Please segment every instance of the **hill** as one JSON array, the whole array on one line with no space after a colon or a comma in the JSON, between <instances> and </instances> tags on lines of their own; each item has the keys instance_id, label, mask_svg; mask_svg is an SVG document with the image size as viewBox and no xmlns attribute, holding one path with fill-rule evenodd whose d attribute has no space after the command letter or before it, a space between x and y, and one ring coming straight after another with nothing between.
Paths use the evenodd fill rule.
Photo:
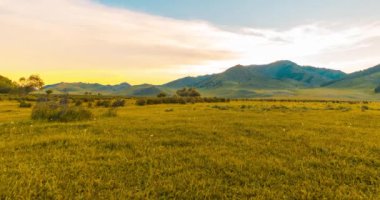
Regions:
<instances>
[{"instance_id":1,"label":"hill","mask_svg":"<svg viewBox=\"0 0 380 200\"><path fill-rule=\"evenodd\" d=\"M290 61L279 61L266 65L252 65L246 66L238 65L231 68L222 73L196 77L188 77L170 82L164 85L165 86L171 88L191 87L209 89L221 88L260 89L284 89L303 88L318 87L334 80L340 79L346 76L344 72L333 70L308 66L302 66Z\"/></svg>"},{"instance_id":2,"label":"hill","mask_svg":"<svg viewBox=\"0 0 380 200\"><path fill-rule=\"evenodd\" d=\"M380 65L378 65L371 68L353 73L348 75L347 76L337 80L332 81L323 85L325 87L332 88L349 89L369 89L373 90L380 85Z\"/></svg>"},{"instance_id":3,"label":"hill","mask_svg":"<svg viewBox=\"0 0 380 200\"><path fill-rule=\"evenodd\" d=\"M44 86L44 90L52 90L56 93L62 93L66 92L74 94L78 94L91 93L98 94L96 93L109 94L115 94L127 89L131 87L131 85L127 83L123 83L116 85L104 85L96 83L84 83L80 82L76 83L65 83L64 82L60 83L51 85Z\"/></svg>"},{"instance_id":4,"label":"hill","mask_svg":"<svg viewBox=\"0 0 380 200\"><path fill-rule=\"evenodd\" d=\"M311 98L319 98L323 99L327 98L358 99L379 99L380 95L374 95L374 91L376 87L380 86L380 65L361 71L350 74L346 74L341 71L309 66L302 66L290 61L279 61L265 65L250 65L246 66L238 65L232 67L221 73L194 77L186 77L161 85L142 84L133 86L127 83L123 83L116 85L104 85L96 83L61 83L45 86L43 90L52 89L57 93L61 93L66 91L72 94L83 94L86 92L90 92L94 94L100 93L106 95L139 96L156 96L159 92L164 92L170 95L174 95L176 90L185 87L193 87L200 91L203 96L212 96L234 98L302 98L306 97Z\"/></svg>"},{"instance_id":5,"label":"hill","mask_svg":"<svg viewBox=\"0 0 380 200\"><path fill-rule=\"evenodd\" d=\"M64 82L56 84L48 85L43 88L45 90L52 90L56 93L63 93L67 92L71 94L83 94L87 93L109 95L135 96L155 96L163 91L170 92L165 87L148 84L137 85L133 86L127 83L123 83L115 85L104 85L96 83L62 83Z\"/></svg>"}]
</instances>

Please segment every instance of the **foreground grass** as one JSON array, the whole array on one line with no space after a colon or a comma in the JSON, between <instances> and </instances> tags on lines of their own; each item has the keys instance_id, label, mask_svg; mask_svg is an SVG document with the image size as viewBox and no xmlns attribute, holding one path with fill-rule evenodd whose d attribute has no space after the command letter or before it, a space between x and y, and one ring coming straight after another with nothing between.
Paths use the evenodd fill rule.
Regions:
<instances>
[{"instance_id":1,"label":"foreground grass","mask_svg":"<svg viewBox=\"0 0 380 200\"><path fill-rule=\"evenodd\" d=\"M138 107L129 103L126 107L119 110L118 117L103 117L105 109L97 108L92 109L97 118L93 121L70 123L58 123L36 122L30 120L30 109L20 109L15 102L3 101L0 105L0 198L19 199L122 199L130 198L145 199L167 198L190 199L224 199L243 198L272 199L380 199L380 104L372 103L367 105L370 109L363 112L360 104L245 102L234 102L222 104L165 105Z\"/></svg>"}]
</instances>

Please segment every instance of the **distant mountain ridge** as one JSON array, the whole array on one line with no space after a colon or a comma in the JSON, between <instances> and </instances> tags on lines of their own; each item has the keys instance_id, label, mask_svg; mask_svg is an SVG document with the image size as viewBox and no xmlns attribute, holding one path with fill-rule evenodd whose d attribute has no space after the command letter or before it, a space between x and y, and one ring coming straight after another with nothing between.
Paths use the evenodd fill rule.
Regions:
<instances>
[{"instance_id":1,"label":"distant mountain ridge","mask_svg":"<svg viewBox=\"0 0 380 200\"><path fill-rule=\"evenodd\" d=\"M190 87L197 88L203 94L209 96L217 96L237 98L266 97L281 95L293 95L295 91L306 89L330 88L341 89L350 89L354 88L369 91L380 85L380 65L361 71L350 74L337 70L307 66L301 66L293 62L284 60L264 65L247 65L249 66L237 65L232 67L221 73L194 77L187 77L175 80L162 85L153 85L149 84L133 85L126 83L115 85L104 85L96 83L61 83L45 86L44 90L51 89L58 92L68 92L74 94L83 94L86 92L90 92L94 94L99 93L107 95L140 96L154 96L161 92L165 92L169 94L175 94L175 90L185 87Z\"/></svg>"},{"instance_id":2,"label":"distant mountain ridge","mask_svg":"<svg viewBox=\"0 0 380 200\"><path fill-rule=\"evenodd\" d=\"M44 89L47 90L52 89L50 90L55 90L60 92L79 93L89 92L94 93L107 93L120 92L131 87L131 85L127 83L123 83L115 85L104 85L97 83L82 83L84 82L68 83L63 82L59 83L45 86Z\"/></svg>"},{"instance_id":3,"label":"distant mountain ridge","mask_svg":"<svg viewBox=\"0 0 380 200\"><path fill-rule=\"evenodd\" d=\"M340 79L335 80L327 83L323 85L324 87L337 88L374 88L380 86L380 64L373 67L360 71L352 73Z\"/></svg>"},{"instance_id":4,"label":"distant mountain ridge","mask_svg":"<svg viewBox=\"0 0 380 200\"><path fill-rule=\"evenodd\" d=\"M341 71L307 66L300 66L293 62L289 61L278 61L267 65L252 65L246 66L238 65L228 69L224 72L217 74L195 77L188 77L170 82L163 85L172 88L188 87L205 88L215 88L229 86L245 88L264 89L273 89L296 88L318 87L326 83L345 77L345 73Z\"/></svg>"}]
</instances>

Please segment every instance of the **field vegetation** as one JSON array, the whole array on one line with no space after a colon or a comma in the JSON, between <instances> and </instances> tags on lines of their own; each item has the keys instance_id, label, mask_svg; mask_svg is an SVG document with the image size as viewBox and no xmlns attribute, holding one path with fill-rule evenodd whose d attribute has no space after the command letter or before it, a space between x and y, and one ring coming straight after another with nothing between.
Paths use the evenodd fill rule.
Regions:
<instances>
[{"instance_id":1,"label":"field vegetation","mask_svg":"<svg viewBox=\"0 0 380 200\"><path fill-rule=\"evenodd\" d=\"M0 96L0 199L204 199L380 199L380 103L356 101L268 100L234 100L223 102L211 102L179 104L156 104L139 106L135 103L146 99L126 99L118 97L105 97L83 95L69 97L62 103L63 96L51 94L36 96L30 95L22 97L22 101L33 106L20 108L20 99L16 96ZM64 105L73 110L84 110L92 116L83 120L32 120L34 110L46 105L55 104L58 110Z\"/></svg>"}]
</instances>

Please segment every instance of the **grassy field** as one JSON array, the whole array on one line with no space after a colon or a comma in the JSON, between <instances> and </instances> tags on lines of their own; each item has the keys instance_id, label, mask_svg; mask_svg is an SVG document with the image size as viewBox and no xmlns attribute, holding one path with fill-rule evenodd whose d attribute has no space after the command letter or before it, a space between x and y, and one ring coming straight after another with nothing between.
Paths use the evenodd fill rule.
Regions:
<instances>
[{"instance_id":1,"label":"grassy field","mask_svg":"<svg viewBox=\"0 0 380 200\"><path fill-rule=\"evenodd\" d=\"M126 106L119 109L117 117L105 117L106 108L90 108L95 115L95 119L90 121L67 123L58 123L34 121L30 120L31 108L18 108L17 101L0 101L0 199L169 199L173 198L180 199L380 199L380 103L359 104L341 103L263 102L233 101L229 103L208 103L177 105L136 106L132 100L128 101Z\"/></svg>"}]
</instances>

